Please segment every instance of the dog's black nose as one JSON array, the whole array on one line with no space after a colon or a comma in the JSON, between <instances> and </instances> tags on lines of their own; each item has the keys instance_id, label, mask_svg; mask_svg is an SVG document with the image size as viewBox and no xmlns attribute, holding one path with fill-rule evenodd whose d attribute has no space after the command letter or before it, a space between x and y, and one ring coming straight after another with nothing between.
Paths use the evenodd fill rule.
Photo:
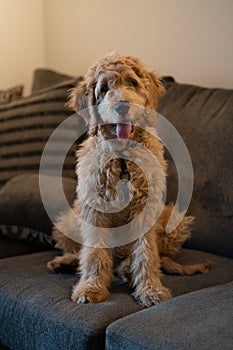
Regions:
<instances>
[{"instance_id":1,"label":"dog's black nose","mask_svg":"<svg viewBox=\"0 0 233 350\"><path fill-rule=\"evenodd\" d=\"M115 103L114 108L117 113L122 116L125 116L128 112L130 108L130 107L129 103L124 101L124 102L123 101Z\"/></svg>"}]
</instances>

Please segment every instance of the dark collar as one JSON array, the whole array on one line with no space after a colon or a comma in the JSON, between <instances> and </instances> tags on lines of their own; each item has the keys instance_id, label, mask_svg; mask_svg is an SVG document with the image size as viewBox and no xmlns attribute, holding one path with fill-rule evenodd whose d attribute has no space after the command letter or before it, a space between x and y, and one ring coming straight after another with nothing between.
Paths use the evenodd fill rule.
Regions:
<instances>
[{"instance_id":1,"label":"dark collar","mask_svg":"<svg viewBox=\"0 0 233 350\"><path fill-rule=\"evenodd\" d=\"M120 179L122 179L130 181L130 173L128 171L126 162L124 158L119 158L120 161L121 171L120 175Z\"/></svg>"}]
</instances>

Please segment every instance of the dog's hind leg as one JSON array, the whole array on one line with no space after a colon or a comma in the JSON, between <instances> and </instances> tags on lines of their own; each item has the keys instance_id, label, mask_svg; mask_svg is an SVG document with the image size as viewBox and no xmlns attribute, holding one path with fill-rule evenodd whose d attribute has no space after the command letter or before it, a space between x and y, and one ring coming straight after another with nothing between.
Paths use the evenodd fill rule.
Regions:
<instances>
[{"instance_id":1,"label":"dog's hind leg","mask_svg":"<svg viewBox=\"0 0 233 350\"><path fill-rule=\"evenodd\" d=\"M162 269L166 272L173 274L188 275L193 275L197 273L207 273L212 265L213 265L213 261L207 260L204 262L195 264L187 265L183 265L178 263L174 261L171 258L163 256L165 257L161 257L161 261Z\"/></svg>"},{"instance_id":2,"label":"dog's hind leg","mask_svg":"<svg viewBox=\"0 0 233 350\"><path fill-rule=\"evenodd\" d=\"M79 252L81 248L81 244L68 237L75 237L78 235L75 235L78 228L77 225L74 214L73 215L72 211L62 215L59 219L56 225L53 229L53 237L56 242L55 248L61 249L65 255L55 257L52 261L47 262L47 267L52 271L58 273L76 273L79 263Z\"/></svg>"},{"instance_id":3,"label":"dog's hind leg","mask_svg":"<svg viewBox=\"0 0 233 350\"><path fill-rule=\"evenodd\" d=\"M61 256L57 256L52 260L47 263L47 265L48 269L54 272L59 273L70 273L75 274L79 265L79 263L78 254L74 254L68 253L66 254Z\"/></svg>"},{"instance_id":4,"label":"dog's hind leg","mask_svg":"<svg viewBox=\"0 0 233 350\"><path fill-rule=\"evenodd\" d=\"M75 210L75 205L74 208L68 212L60 216L55 225L52 233L53 237L56 242L56 243L55 247L62 250L66 253L76 253L80 251L81 247L81 242L80 229L78 224L77 221Z\"/></svg>"}]
</instances>

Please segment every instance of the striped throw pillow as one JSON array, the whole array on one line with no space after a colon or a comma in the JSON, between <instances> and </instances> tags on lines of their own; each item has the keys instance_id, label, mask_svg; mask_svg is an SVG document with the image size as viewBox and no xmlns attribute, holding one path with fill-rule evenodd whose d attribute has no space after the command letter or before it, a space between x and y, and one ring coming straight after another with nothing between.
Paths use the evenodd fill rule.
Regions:
<instances>
[{"instance_id":1,"label":"striped throw pillow","mask_svg":"<svg viewBox=\"0 0 233 350\"><path fill-rule=\"evenodd\" d=\"M51 134L59 124L73 113L64 106L67 99L68 91L82 78L78 78L57 84L51 88L43 89L40 93L36 93L31 96L8 104L0 105L0 187L10 179L19 174L29 172L38 172L42 153L46 143ZM63 175L67 177L74 177L74 173L75 157L74 159L75 146L72 146L65 160L63 170ZM59 139L51 157L51 161L48 165L48 169L52 169L56 161L56 154L58 154L62 143Z\"/></svg>"}]
</instances>

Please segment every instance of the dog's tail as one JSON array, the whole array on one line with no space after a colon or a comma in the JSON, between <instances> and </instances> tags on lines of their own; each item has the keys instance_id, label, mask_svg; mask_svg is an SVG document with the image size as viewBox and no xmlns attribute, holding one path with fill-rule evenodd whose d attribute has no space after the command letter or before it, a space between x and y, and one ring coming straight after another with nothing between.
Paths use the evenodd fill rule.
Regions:
<instances>
[{"instance_id":1,"label":"dog's tail","mask_svg":"<svg viewBox=\"0 0 233 350\"><path fill-rule=\"evenodd\" d=\"M207 273L212 265L213 265L213 262L209 260L200 263L185 265L180 264L174 261L169 257L161 257L161 266L164 271L168 273L174 274L187 275L193 275L197 273Z\"/></svg>"},{"instance_id":2,"label":"dog's tail","mask_svg":"<svg viewBox=\"0 0 233 350\"><path fill-rule=\"evenodd\" d=\"M170 204L165 206L160 216L157 227L158 227L157 232L157 242L159 250L160 255L169 255L174 254L178 252L182 245L191 235L191 231L192 225L195 219L193 216L184 216L184 217L175 229L168 233L166 231L167 224L171 215L171 214L174 209L174 204ZM176 214L180 215L179 213Z\"/></svg>"},{"instance_id":3,"label":"dog's tail","mask_svg":"<svg viewBox=\"0 0 233 350\"><path fill-rule=\"evenodd\" d=\"M164 271L170 273L174 274L187 275L192 275L198 273L207 273L213 264L213 262L209 260L199 263L187 265L183 265L178 263L174 261L166 255L171 255L177 253L180 248L185 241L191 236L191 229L195 218L191 216L185 216L176 228L172 231L168 233L166 231L166 227L172 212L174 209L174 204L170 204L165 206L159 220L157 235L157 239L159 251L161 258L161 266ZM179 213L176 214L179 215Z\"/></svg>"}]
</instances>

